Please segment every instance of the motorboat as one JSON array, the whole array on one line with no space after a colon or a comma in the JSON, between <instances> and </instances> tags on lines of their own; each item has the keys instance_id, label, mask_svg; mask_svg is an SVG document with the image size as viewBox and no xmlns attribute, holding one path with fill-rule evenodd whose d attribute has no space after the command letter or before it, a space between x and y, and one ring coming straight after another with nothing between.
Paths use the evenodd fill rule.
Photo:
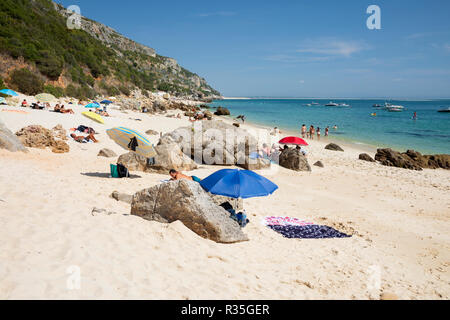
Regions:
<instances>
[{"instance_id":1,"label":"motorboat","mask_svg":"<svg viewBox=\"0 0 450 320\"><path fill-rule=\"evenodd\" d=\"M400 105L394 105L389 103L385 103L385 107L384 105L385 110L389 111L390 112L401 112L405 110L405 107Z\"/></svg>"},{"instance_id":2,"label":"motorboat","mask_svg":"<svg viewBox=\"0 0 450 320\"><path fill-rule=\"evenodd\" d=\"M335 103L331 101L329 103L324 106L328 106L335 107L339 106L339 104Z\"/></svg>"},{"instance_id":3,"label":"motorboat","mask_svg":"<svg viewBox=\"0 0 450 320\"><path fill-rule=\"evenodd\" d=\"M342 103L338 105L341 107L350 107L350 105L345 103Z\"/></svg>"},{"instance_id":4,"label":"motorboat","mask_svg":"<svg viewBox=\"0 0 450 320\"><path fill-rule=\"evenodd\" d=\"M450 113L450 107L442 107L442 109L438 110L438 112L443 113Z\"/></svg>"},{"instance_id":5,"label":"motorboat","mask_svg":"<svg viewBox=\"0 0 450 320\"><path fill-rule=\"evenodd\" d=\"M384 106L379 104L375 104L371 107L376 108L381 108Z\"/></svg>"}]
</instances>

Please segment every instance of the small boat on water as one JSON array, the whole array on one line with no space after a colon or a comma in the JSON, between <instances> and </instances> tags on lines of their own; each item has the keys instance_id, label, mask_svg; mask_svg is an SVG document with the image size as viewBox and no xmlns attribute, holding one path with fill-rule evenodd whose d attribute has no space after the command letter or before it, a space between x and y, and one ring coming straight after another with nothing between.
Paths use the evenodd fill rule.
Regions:
<instances>
[{"instance_id":1,"label":"small boat on water","mask_svg":"<svg viewBox=\"0 0 450 320\"><path fill-rule=\"evenodd\" d=\"M450 113L450 107L442 107L443 108L437 111L440 113Z\"/></svg>"},{"instance_id":2,"label":"small boat on water","mask_svg":"<svg viewBox=\"0 0 450 320\"><path fill-rule=\"evenodd\" d=\"M393 105L389 103L385 103L384 109L390 112L401 112L405 110L405 107L400 105Z\"/></svg>"},{"instance_id":3,"label":"small boat on water","mask_svg":"<svg viewBox=\"0 0 450 320\"><path fill-rule=\"evenodd\" d=\"M382 108L383 106L379 104L375 104L371 107L376 108Z\"/></svg>"},{"instance_id":4,"label":"small boat on water","mask_svg":"<svg viewBox=\"0 0 450 320\"><path fill-rule=\"evenodd\" d=\"M318 105L320 104L316 102L312 102L311 105Z\"/></svg>"},{"instance_id":5,"label":"small boat on water","mask_svg":"<svg viewBox=\"0 0 450 320\"><path fill-rule=\"evenodd\" d=\"M345 103L342 103L338 105L341 107L350 107L350 105Z\"/></svg>"},{"instance_id":6,"label":"small boat on water","mask_svg":"<svg viewBox=\"0 0 450 320\"><path fill-rule=\"evenodd\" d=\"M324 106L328 106L335 107L339 106L339 104L335 103L331 101L329 103Z\"/></svg>"}]
</instances>

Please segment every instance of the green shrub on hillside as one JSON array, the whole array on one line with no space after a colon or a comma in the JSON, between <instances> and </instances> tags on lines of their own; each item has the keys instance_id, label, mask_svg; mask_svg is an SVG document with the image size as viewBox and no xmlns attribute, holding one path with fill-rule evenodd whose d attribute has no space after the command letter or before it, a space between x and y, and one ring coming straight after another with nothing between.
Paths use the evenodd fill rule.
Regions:
<instances>
[{"instance_id":1,"label":"green shrub on hillside","mask_svg":"<svg viewBox=\"0 0 450 320\"><path fill-rule=\"evenodd\" d=\"M17 69L12 72L10 76L9 83L11 84L12 88L18 91L27 95L34 95L38 94L42 92L44 88L44 83L42 79L37 75L32 72L26 68L21 69Z\"/></svg>"},{"instance_id":2,"label":"green shrub on hillside","mask_svg":"<svg viewBox=\"0 0 450 320\"><path fill-rule=\"evenodd\" d=\"M65 95L65 91L64 88L60 87L56 87L51 85L45 85L44 87L44 91L42 92L48 93L53 95L57 98L63 97Z\"/></svg>"}]
</instances>

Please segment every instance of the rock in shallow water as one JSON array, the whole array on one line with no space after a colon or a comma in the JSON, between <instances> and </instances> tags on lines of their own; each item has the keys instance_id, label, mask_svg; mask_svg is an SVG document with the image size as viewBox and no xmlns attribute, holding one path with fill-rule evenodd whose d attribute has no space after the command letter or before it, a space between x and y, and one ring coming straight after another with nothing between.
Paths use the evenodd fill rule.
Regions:
<instances>
[{"instance_id":1,"label":"rock in shallow water","mask_svg":"<svg viewBox=\"0 0 450 320\"><path fill-rule=\"evenodd\" d=\"M231 243L249 240L247 236L243 233L238 223L229 217L229 213L215 203L211 198L202 188L198 183L186 180L179 180L171 182L164 183L148 189L145 189L134 194L131 207L131 214L150 220L166 223L170 223L179 220L187 227L202 237L208 239L221 243Z\"/></svg>"}]
</instances>

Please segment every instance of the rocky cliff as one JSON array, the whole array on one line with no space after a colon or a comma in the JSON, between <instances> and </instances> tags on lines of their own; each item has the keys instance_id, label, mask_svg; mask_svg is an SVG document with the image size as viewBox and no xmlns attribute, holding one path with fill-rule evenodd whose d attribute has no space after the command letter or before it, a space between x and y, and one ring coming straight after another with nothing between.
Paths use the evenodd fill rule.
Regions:
<instances>
[{"instance_id":1,"label":"rocky cliff","mask_svg":"<svg viewBox=\"0 0 450 320\"><path fill-rule=\"evenodd\" d=\"M80 22L75 29L68 29L67 20L75 17L72 12L50 0L1 0L0 5L0 56L2 60L13 58L25 62L32 71L38 71L46 85L66 89L70 86L69 95L90 98L96 94L117 95L121 93L127 95L136 88L144 91L165 91L179 97L207 100L219 97L220 93L210 86L205 79L179 65L175 59L158 55L154 49L138 43L122 35L112 28L82 16L78 18ZM0 76L7 82L12 71L12 67L0 69ZM50 90L55 92L61 92L61 90Z\"/></svg>"}]
</instances>

